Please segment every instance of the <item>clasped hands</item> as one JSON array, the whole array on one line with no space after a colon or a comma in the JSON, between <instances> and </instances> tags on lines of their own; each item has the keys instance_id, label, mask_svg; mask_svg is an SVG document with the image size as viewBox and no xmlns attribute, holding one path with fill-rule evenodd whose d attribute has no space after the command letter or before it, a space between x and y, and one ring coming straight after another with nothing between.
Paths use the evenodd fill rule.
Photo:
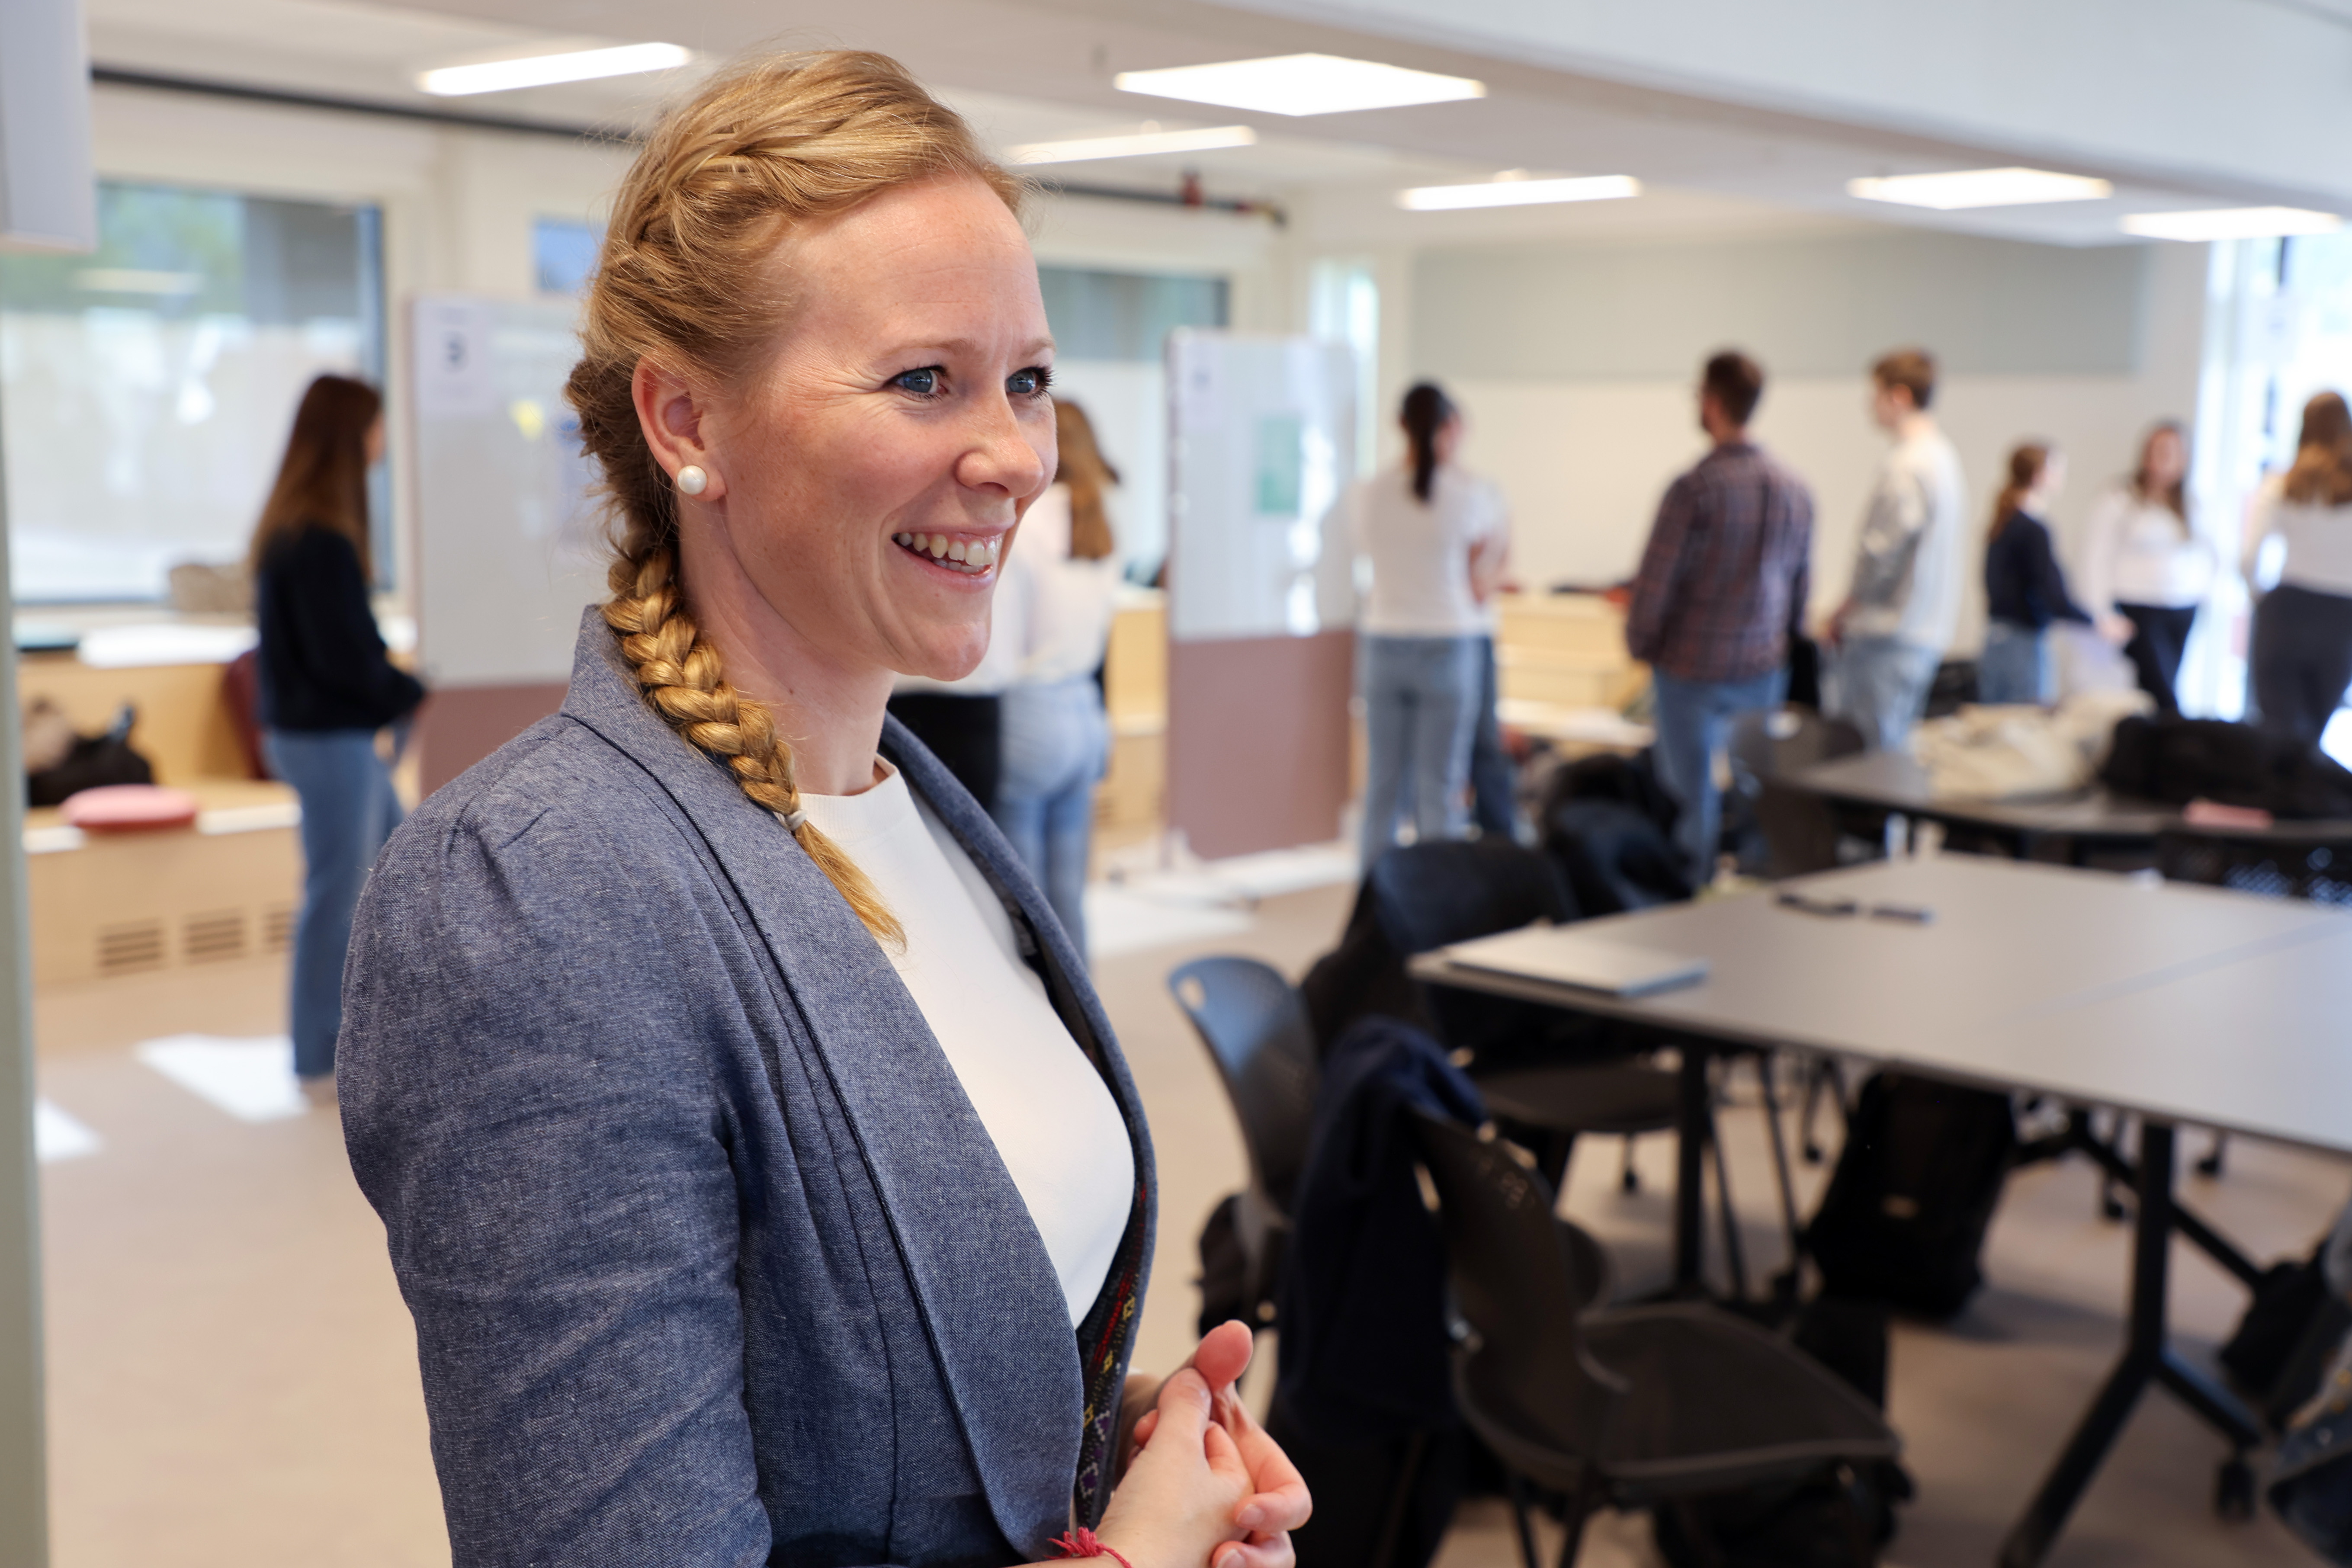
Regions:
<instances>
[{"instance_id":1,"label":"clasped hands","mask_svg":"<svg viewBox=\"0 0 2352 1568\"><path fill-rule=\"evenodd\" d=\"M1131 1375L1126 1384L1118 1449L1120 1478L1097 1535L1138 1568L1292 1568L1294 1555L1288 1532L1307 1521L1312 1501L1297 1469L1240 1402L1235 1384L1252 1358L1253 1336L1244 1322L1224 1323L1202 1339L1191 1359L1164 1381Z\"/></svg>"}]
</instances>

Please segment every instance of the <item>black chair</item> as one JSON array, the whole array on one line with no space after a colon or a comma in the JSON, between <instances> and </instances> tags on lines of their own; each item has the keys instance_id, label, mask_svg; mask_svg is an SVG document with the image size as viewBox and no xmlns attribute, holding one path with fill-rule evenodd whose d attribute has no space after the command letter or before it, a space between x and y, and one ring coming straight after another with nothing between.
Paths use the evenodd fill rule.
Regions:
<instances>
[{"instance_id":1,"label":"black chair","mask_svg":"<svg viewBox=\"0 0 2352 1568\"><path fill-rule=\"evenodd\" d=\"M1245 1264L1243 1298L1259 1322L1272 1321L1274 1291L1297 1186L1307 1159L1319 1073L1313 1033L1297 992L1277 971L1252 958L1218 955L1192 961L1171 973L1169 986L1214 1061L1242 1131L1251 1177L1236 1205L1235 1226Z\"/></svg>"},{"instance_id":2,"label":"black chair","mask_svg":"<svg viewBox=\"0 0 2352 1568\"><path fill-rule=\"evenodd\" d=\"M1438 1195L1460 1337L1455 1362L1455 1396L1462 1416L1506 1466L1526 1568L1538 1568L1525 1483L1553 1489L1567 1499L1562 1568L1572 1568L1586 1520L1596 1508L1653 1509L1754 1486L1793 1483L1895 1460L1901 1445L1864 1399L1793 1346L1743 1319L1705 1305L1668 1305L1579 1314L1570 1265L1551 1222L1552 1193L1503 1147L1439 1118L1421 1118L1422 1159ZM1875 1558L1871 1528L1857 1508L1848 1510L1854 1561L1866 1568Z\"/></svg>"}]
</instances>

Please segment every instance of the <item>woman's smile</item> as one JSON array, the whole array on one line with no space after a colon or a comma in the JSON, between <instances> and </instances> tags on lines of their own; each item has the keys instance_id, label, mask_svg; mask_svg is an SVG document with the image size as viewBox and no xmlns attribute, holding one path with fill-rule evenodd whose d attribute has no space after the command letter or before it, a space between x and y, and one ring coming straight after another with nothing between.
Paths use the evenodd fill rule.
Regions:
<instances>
[{"instance_id":1,"label":"woman's smile","mask_svg":"<svg viewBox=\"0 0 2352 1568\"><path fill-rule=\"evenodd\" d=\"M1008 531L981 532L965 531L924 532L901 531L893 535L893 542L930 567L965 577L992 578L1009 535Z\"/></svg>"}]
</instances>

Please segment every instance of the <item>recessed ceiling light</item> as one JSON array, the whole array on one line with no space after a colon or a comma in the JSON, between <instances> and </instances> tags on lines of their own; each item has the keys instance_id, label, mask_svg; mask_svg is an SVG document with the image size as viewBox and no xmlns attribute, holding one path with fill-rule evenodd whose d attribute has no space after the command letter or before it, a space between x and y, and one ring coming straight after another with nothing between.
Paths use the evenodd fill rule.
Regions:
<instances>
[{"instance_id":1,"label":"recessed ceiling light","mask_svg":"<svg viewBox=\"0 0 2352 1568\"><path fill-rule=\"evenodd\" d=\"M1303 116L1477 99L1486 96L1486 85L1474 79L1435 74L1370 61L1311 53L1117 74L1113 83L1122 90L1251 110Z\"/></svg>"},{"instance_id":2,"label":"recessed ceiling light","mask_svg":"<svg viewBox=\"0 0 2352 1568\"><path fill-rule=\"evenodd\" d=\"M1179 153L1251 146L1257 141L1255 131L1245 125L1188 131L1162 131L1150 127L1136 132L1099 137L1044 142L1013 146L1006 149L1007 161L1018 164L1049 164L1165 153Z\"/></svg>"},{"instance_id":3,"label":"recessed ceiling light","mask_svg":"<svg viewBox=\"0 0 2352 1568\"><path fill-rule=\"evenodd\" d=\"M416 79L423 91L439 96L461 96L668 69L688 63L691 52L670 43L645 43L444 68L425 71Z\"/></svg>"},{"instance_id":4,"label":"recessed ceiling light","mask_svg":"<svg viewBox=\"0 0 2352 1568\"><path fill-rule=\"evenodd\" d=\"M1431 211L1618 199L1639 195L1641 184L1631 176L1609 175L1538 179L1507 177L1486 182L1404 189L1396 194L1397 205L1408 210Z\"/></svg>"},{"instance_id":5,"label":"recessed ceiling light","mask_svg":"<svg viewBox=\"0 0 2352 1568\"><path fill-rule=\"evenodd\" d=\"M2206 241L2333 233L2344 227L2344 219L2336 215L2286 207L2242 208L2129 215L2120 219L2123 231L2141 237L2183 241Z\"/></svg>"},{"instance_id":6,"label":"recessed ceiling light","mask_svg":"<svg viewBox=\"0 0 2352 1568\"><path fill-rule=\"evenodd\" d=\"M1847 193L1858 198L1945 210L2102 199L2112 194L2112 184L2105 180L2021 167L2012 167L1849 180Z\"/></svg>"}]
</instances>

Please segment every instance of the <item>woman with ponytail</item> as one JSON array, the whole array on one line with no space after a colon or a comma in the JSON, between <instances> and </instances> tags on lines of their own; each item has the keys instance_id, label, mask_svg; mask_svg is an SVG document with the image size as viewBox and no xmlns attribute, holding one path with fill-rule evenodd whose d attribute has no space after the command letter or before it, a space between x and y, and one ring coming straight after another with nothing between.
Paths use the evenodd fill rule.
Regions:
<instances>
[{"instance_id":1,"label":"woman with ponytail","mask_svg":"<svg viewBox=\"0 0 2352 1568\"><path fill-rule=\"evenodd\" d=\"M1406 393L1400 418L1408 446L1401 467L1354 485L1341 500L1359 554L1370 563L1371 582L1359 617L1359 680L1366 709L1368 773L1360 851L1366 868L1393 844L1401 823L1411 821L1421 842L1463 837L1467 830L1466 795L1483 682L1483 639L1489 632L1486 606L1498 588L1507 551L1508 520L1499 489L1452 463L1462 428L1460 415L1440 386L1423 382Z\"/></svg>"},{"instance_id":2,"label":"woman with ponytail","mask_svg":"<svg viewBox=\"0 0 2352 1568\"><path fill-rule=\"evenodd\" d=\"M564 708L432 796L387 847L362 900L347 977L342 1104L349 1151L413 1313L455 1565L1010 1564L1076 1554L1146 1568L1286 1568L1307 1498L1296 1472L1232 1394L1251 1334L1229 1323L1162 1384L1126 1376L1152 1249L1154 1165L1139 1098L1077 952L987 815L885 708L896 674L954 679L988 647L997 575L1056 468L1050 337L1017 207L1023 193L954 114L883 57L836 51L757 59L713 77L651 133L615 199L568 392L612 502L611 598L585 612Z\"/></svg>"},{"instance_id":3,"label":"woman with ponytail","mask_svg":"<svg viewBox=\"0 0 2352 1568\"><path fill-rule=\"evenodd\" d=\"M2089 625L2092 618L2072 599L2053 552L2046 520L2049 505L2064 485L2064 455L2047 442L2025 442L2011 448L2005 484L1995 503L1984 567L1989 616L1985 644L1979 661L1979 700L1988 704L2044 704L2052 698L2045 631L2056 620Z\"/></svg>"}]
</instances>

